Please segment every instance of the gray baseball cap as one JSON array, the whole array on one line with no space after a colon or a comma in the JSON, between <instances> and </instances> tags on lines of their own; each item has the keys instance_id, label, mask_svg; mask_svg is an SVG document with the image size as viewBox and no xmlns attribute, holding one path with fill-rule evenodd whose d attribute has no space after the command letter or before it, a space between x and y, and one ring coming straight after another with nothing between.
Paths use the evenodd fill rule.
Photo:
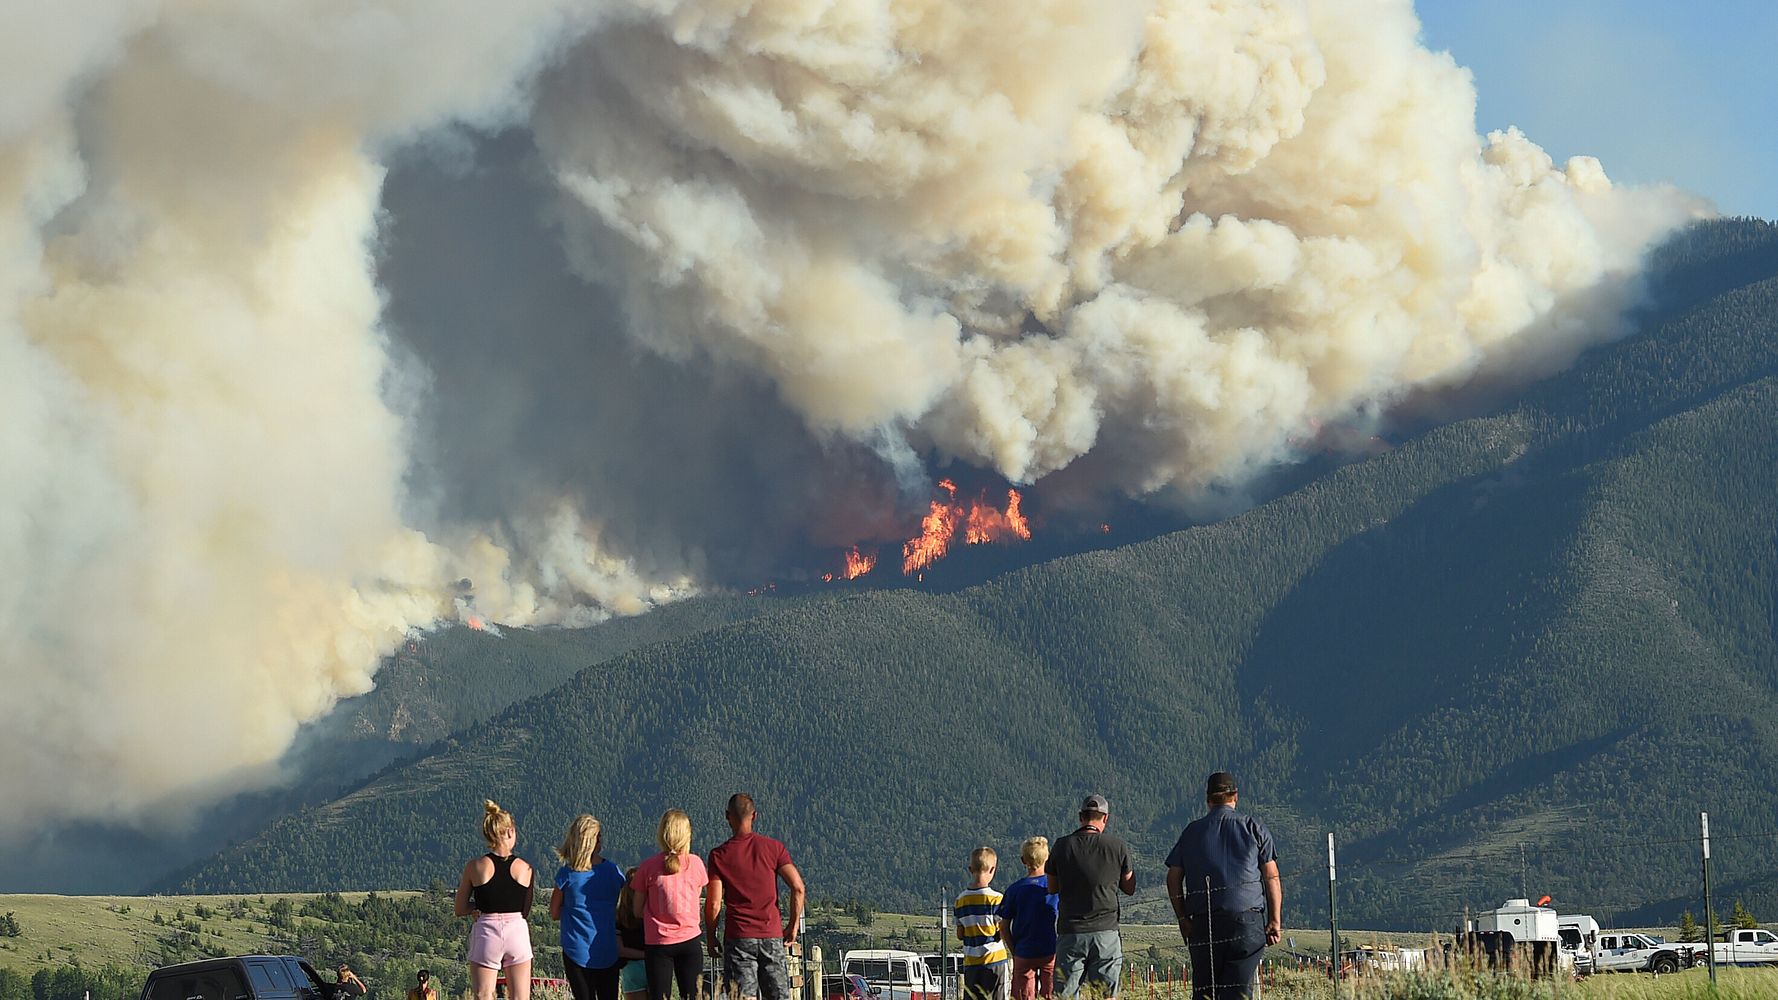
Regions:
<instances>
[{"instance_id":1,"label":"gray baseball cap","mask_svg":"<svg viewBox=\"0 0 1778 1000\"><path fill-rule=\"evenodd\" d=\"M1086 796L1079 811L1084 812L1096 812L1106 815L1110 814L1109 804L1106 798L1102 795L1096 793Z\"/></svg>"}]
</instances>

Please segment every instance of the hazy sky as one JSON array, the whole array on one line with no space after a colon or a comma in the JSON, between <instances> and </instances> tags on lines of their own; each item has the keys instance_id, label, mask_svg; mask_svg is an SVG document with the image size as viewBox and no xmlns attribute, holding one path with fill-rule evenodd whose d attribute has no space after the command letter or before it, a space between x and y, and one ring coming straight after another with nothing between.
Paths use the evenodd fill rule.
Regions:
<instances>
[{"instance_id":1,"label":"hazy sky","mask_svg":"<svg viewBox=\"0 0 1778 1000\"><path fill-rule=\"evenodd\" d=\"M1478 94L1478 128L1483 132L1515 124L1559 160L1580 152L1598 156L1614 180L1632 182L1670 181L1713 200L1723 213L1778 218L1778 2L1767 0L1487 0L1417 0L1427 46L1448 51L1474 73Z\"/></svg>"}]
</instances>

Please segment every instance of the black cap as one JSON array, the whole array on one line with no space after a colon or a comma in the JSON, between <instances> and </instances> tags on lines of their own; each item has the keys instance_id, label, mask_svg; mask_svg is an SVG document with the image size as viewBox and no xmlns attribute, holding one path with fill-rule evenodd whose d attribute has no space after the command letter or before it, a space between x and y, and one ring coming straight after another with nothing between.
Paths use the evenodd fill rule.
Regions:
<instances>
[{"instance_id":1,"label":"black cap","mask_svg":"<svg viewBox=\"0 0 1778 1000\"><path fill-rule=\"evenodd\" d=\"M1080 811L1084 813L1091 812L1110 815L1108 800L1102 795L1095 793L1086 797L1081 807Z\"/></svg>"},{"instance_id":2,"label":"black cap","mask_svg":"<svg viewBox=\"0 0 1778 1000\"><path fill-rule=\"evenodd\" d=\"M1206 794L1212 796L1224 795L1238 793L1239 789L1234 776L1230 773L1225 771L1219 771L1211 774L1207 781Z\"/></svg>"}]
</instances>

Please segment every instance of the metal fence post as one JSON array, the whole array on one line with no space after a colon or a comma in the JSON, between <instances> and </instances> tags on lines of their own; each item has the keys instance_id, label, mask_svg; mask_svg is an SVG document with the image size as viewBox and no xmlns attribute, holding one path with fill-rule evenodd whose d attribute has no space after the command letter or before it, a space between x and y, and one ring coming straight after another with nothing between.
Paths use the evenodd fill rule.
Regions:
<instances>
[{"instance_id":1,"label":"metal fence post","mask_svg":"<svg viewBox=\"0 0 1778 1000\"><path fill-rule=\"evenodd\" d=\"M1704 901L1706 955L1713 992L1717 983L1717 966L1714 948L1714 924L1710 888L1710 842L1707 812L1701 812L1701 836Z\"/></svg>"},{"instance_id":2,"label":"metal fence post","mask_svg":"<svg viewBox=\"0 0 1778 1000\"><path fill-rule=\"evenodd\" d=\"M939 992L941 1000L950 996L948 945L948 932L950 924L949 911L949 900L941 893L941 902L939 920L939 968L937 973L940 987Z\"/></svg>"},{"instance_id":3,"label":"metal fence post","mask_svg":"<svg viewBox=\"0 0 1778 1000\"><path fill-rule=\"evenodd\" d=\"M1335 882L1336 884L1336 867L1334 834L1330 832L1327 836L1327 859L1330 938L1330 978L1334 981L1336 996L1338 991L1339 941L1337 928Z\"/></svg>"}]
</instances>

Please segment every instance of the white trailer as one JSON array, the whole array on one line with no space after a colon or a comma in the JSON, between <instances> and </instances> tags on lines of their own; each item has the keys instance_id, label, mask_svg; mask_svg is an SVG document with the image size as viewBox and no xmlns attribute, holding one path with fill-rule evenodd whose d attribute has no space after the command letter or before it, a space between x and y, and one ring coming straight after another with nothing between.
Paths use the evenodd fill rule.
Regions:
<instances>
[{"instance_id":1,"label":"white trailer","mask_svg":"<svg viewBox=\"0 0 1778 1000\"><path fill-rule=\"evenodd\" d=\"M1534 976L1555 975L1573 975L1577 956L1564 947L1556 911L1551 908L1533 905L1527 898L1508 899L1504 906L1478 913L1468 922L1460 941L1460 946L1484 953L1491 967L1519 968L1521 962Z\"/></svg>"}]
</instances>

